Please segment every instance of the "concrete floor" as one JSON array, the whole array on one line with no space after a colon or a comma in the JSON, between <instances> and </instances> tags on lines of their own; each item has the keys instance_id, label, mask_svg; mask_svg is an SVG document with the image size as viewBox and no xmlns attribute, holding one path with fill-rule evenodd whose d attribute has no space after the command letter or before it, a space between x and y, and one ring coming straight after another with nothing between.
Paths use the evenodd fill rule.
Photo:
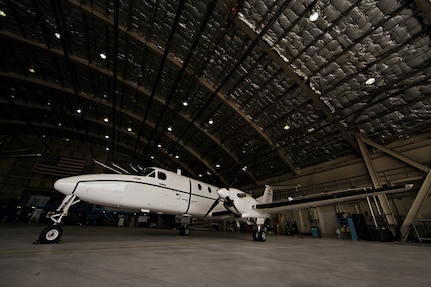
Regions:
<instances>
[{"instance_id":1,"label":"concrete floor","mask_svg":"<svg viewBox=\"0 0 431 287\"><path fill-rule=\"evenodd\" d=\"M193 231L189 237L180 237L176 231L144 228L117 227L63 226L64 232L61 244L37 245L32 244L44 226L23 224L0 224L0 286L147 286L299 286L431 286L431 245L356 241L305 237L268 236L266 242L253 242L250 233L226 232Z\"/></svg>"}]
</instances>

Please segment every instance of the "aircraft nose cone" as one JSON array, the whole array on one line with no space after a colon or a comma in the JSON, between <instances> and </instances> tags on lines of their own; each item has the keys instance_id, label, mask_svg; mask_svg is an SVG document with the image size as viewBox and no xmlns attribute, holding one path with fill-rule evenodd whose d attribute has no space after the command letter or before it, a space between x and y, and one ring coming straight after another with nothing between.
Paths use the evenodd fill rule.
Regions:
<instances>
[{"instance_id":1,"label":"aircraft nose cone","mask_svg":"<svg viewBox=\"0 0 431 287\"><path fill-rule=\"evenodd\" d=\"M217 192L220 198L225 199L230 196L230 191L225 188L222 188L217 191Z\"/></svg>"},{"instance_id":2,"label":"aircraft nose cone","mask_svg":"<svg viewBox=\"0 0 431 287\"><path fill-rule=\"evenodd\" d=\"M66 195L72 194L74 190L76 185L76 181L75 180L71 180L71 178L65 178L57 180L54 184L54 188L58 191Z\"/></svg>"}]
</instances>

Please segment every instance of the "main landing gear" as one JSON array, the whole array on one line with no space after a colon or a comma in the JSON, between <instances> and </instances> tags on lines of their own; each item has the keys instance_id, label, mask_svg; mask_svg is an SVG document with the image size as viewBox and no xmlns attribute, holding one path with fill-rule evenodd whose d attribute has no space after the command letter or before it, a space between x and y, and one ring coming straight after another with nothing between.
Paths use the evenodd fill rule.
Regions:
<instances>
[{"instance_id":1,"label":"main landing gear","mask_svg":"<svg viewBox=\"0 0 431 287\"><path fill-rule=\"evenodd\" d=\"M253 230L253 240L255 241L259 241L263 242L266 241L266 236L267 238L266 231L263 229L259 225L257 230Z\"/></svg>"},{"instance_id":2,"label":"main landing gear","mask_svg":"<svg viewBox=\"0 0 431 287\"><path fill-rule=\"evenodd\" d=\"M56 243L60 242L60 239L63 233L63 230L61 226L61 221L63 217L67 215L70 207L80 201L75 195L71 194L66 196L63 201L61 205L57 208L56 213L49 218L55 223L53 225L46 228L41 231L39 235L39 243L44 244Z\"/></svg>"},{"instance_id":3,"label":"main landing gear","mask_svg":"<svg viewBox=\"0 0 431 287\"><path fill-rule=\"evenodd\" d=\"M189 236L190 234L190 228L189 230L188 226L181 226L179 230L180 234L180 236Z\"/></svg>"},{"instance_id":4,"label":"main landing gear","mask_svg":"<svg viewBox=\"0 0 431 287\"><path fill-rule=\"evenodd\" d=\"M257 229L253 230L253 240L255 241L259 241L263 242L266 241L266 237L267 237L265 226L265 222L269 221L269 219L267 218L256 218L255 225L256 223Z\"/></svg>"}]
</instances>

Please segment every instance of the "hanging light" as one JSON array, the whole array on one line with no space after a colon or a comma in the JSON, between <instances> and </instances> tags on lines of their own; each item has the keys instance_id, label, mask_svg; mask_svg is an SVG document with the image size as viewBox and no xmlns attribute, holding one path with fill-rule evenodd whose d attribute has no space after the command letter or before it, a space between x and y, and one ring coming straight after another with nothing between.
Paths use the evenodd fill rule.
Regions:
<instances>
[{"instance_id":1,"label":"hanging light","mask_svg":"<svg viewBox=\"0 0 431 287\"><path fill-rule=\"evenodd\" d=\"M370 85L374 83L375 83L376 79L373 77L370 78L365 81L366 86L367 85Z\"/></svg>"},{"instance_id":2,"label":"hanging light","mask_svg":"<svg viewBox=\"0 0 431 287\"><path fill-rule=\"evenodd\" d=\"M309 20L313 22L317 20L319 16L319 13L316 11L315 11L310 15Z\"/></svg>"}]
</instances>

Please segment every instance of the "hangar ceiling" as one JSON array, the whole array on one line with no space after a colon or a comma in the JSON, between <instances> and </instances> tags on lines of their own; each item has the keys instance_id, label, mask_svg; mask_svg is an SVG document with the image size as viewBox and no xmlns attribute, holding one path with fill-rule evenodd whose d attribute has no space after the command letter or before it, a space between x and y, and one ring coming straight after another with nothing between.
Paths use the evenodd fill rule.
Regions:
<instances>
[{"instance_id":1,"label":"hangar ceiling","mask_svg":"<svg viewBox=\"0 0 431 287\"><path fill-rule=\"evenodd\" d=\"M360 134L377 143L384 144L428 131L431 124L431 93L430 4L428 0L405 1L389 0L217 1L166 1L100 0L84 1L0 0L1 65L0 70L0 118L2 135L34 135L46 142L46 138L61 138L86 142L95 160L94 145L107 147L113 162L118 154L127 154L132 165L155 165L174 170L180 167L192 176L210 172L221 184L230 184L243 165L249 168L238 179L238 185L249 185L280 174L297 174L303 168L351 154L360 154L356 138Z\"/></svg>"}]
</instances>

